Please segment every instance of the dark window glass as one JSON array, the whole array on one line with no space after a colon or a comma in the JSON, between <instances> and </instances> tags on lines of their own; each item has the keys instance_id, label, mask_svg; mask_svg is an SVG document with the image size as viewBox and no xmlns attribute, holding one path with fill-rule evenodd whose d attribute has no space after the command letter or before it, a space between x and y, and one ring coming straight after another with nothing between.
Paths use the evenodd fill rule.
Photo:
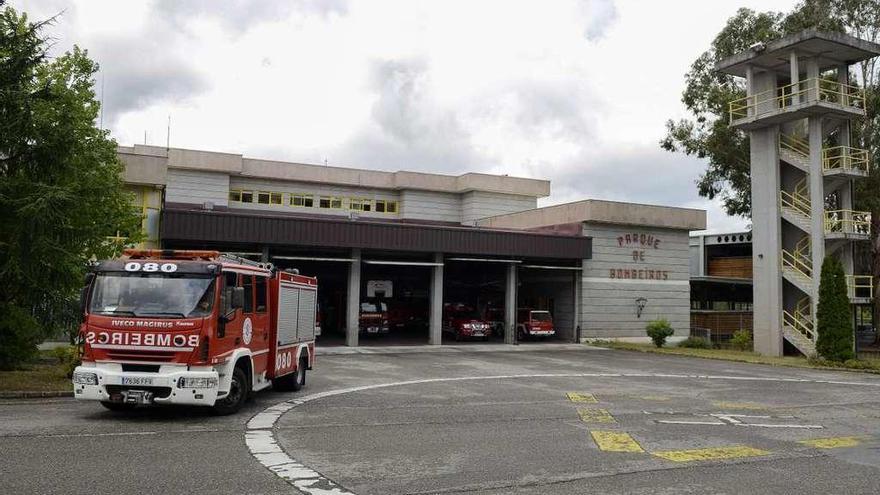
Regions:
<instances>
[{"instance_id":1,"label":"dark window glass","mask_svg":"<svg viewBox=\"0 0 880 495\"><path fill-rule=\"evenodd\" d=\"M244 203L252 203L253 201L253 192L249 191L241 191L241 202Z\"/></svg>"},{"instance_id":2,"label":"dark window glass","mask_svg":"<svg viewBox=\"0 0 880 495\"><path fill-rule=\"evenodd\" d=\"M256 285L255 289L256 302L255 306L256 308L256 312L266 312L267 308L267 285L268 279L264 277L255 277Z\"/></svg>"},{"instance_id":3,"label":"dark window glass","mask_svg":"<svg viewBox=\"0 0 880 495\"><path fill-rule=\"evenodd\" d=\"M246 313L253 313L253 298L254 294L253 285L253 276L246 275L242 277L242 285L244 288L244 306L243 311Z\"/></svg>"}]
</instances>

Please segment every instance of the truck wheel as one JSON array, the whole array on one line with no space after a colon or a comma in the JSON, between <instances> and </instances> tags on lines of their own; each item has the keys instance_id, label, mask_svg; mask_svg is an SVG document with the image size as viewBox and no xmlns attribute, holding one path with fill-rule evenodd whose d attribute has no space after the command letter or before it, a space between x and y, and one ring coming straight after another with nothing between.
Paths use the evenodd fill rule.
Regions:
<instances>
[{"instance_id":1,"label":"truck wheel","mask_svg":"<svg viewBox=\"0 0 880 495\"><path fill-rule=\"evenodd\" d=\"M292 376L293 379L291 387L293 391L298 391L302 389L305 385L306 381L306 373L308 365L308 359L304 356L300 358L297 370Z\"/></svg>"},{"instance_id":2,"label":"truck wheel","mask_svg":"<svg viewBox=\"0 0 880 495\"><path fill-rule=\"evenodd\" d=\"M118 402L104 401L100 401L101 405L107 409L111 411L117 412L128 411L132 410L137 406L134 404L124 403Z\"/></svg>"},{"instance_id":3,"label":"truck wheel","mask_svg":"<svg viewBox=\"0 0 880 495\"><path fill-rule=\"evenodd\" d=\"M520 341L524 341L528 338L525 332L523 327L517 327L517 340Z\"/></svg>"},{"instance_id":4,"label":"truck wheel","mask_svg":"<svg viewBox=\"0 0 880 495\"><path fill-rule=\"evenodd\" d=\"M236 367L233 372L229 391L226 396L216 402L213 408L214 413L220 415L225 415L232 414L238 411L247 399L249 390L247 378L247 375L242 368Z\"/></svg>"},{"instance_id":5,"label":"truck wheel","mask_svg":"<svg viewBox=\"0 0 880 495\"><path fill-rule=\"evenodd\" d=\"M308 365L308 361L306 357L302 357L298 364L297 371L272 380L273 389L280 391L300 391L305 384L305 379L306 369Z\"/></svg>"}]
</instances>

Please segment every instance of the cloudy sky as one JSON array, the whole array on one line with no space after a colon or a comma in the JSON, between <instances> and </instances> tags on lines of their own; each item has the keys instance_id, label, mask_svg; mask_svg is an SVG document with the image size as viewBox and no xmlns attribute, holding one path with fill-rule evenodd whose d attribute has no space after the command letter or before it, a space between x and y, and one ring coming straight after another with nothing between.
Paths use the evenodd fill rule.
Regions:
<instances>
[{"instance_id":1,"label":"cloudy sky","mask_svg":"<svg viewBox=\"0 0 880 495\"><path fill-rule=\"evenodd\" d=\"M62 13L50 31L58 53L77 43L102 65L97 92L103 86L104 124L121 145L145 142L164 146L169 115L171 119L171 146L241 153L252 157L389 170L403 169L443 173L475 171L552 179L552 194L541 205L595 198L708 209L710 229L740 228L748 222L726 216L717 204L698 197L694 183L704 166L699 160L660 150L665 119L685 116L680 99L684 73L738 7L746 6L760 10L789 10L795 0L747 0L415 1L353 0L253 1L13 1L9 3L38 19Z\"/></svg>"}]
</instances>

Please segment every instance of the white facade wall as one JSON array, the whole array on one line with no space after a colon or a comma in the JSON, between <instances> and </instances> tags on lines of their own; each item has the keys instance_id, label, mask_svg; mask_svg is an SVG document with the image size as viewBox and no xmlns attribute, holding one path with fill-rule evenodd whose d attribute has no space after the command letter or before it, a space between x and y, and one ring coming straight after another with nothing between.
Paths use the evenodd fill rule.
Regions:
<instances>
[{"instance_id":1,"label":"white facade wall","mask_svg":"<svg viewBox=\"0 0 880 495\"><path fill-rule=\"evenodd\" d=\"M675 336L688 336L690 324L690 260L687 231L655 228L584 223L584 234L593 238L593 257L584 262L581 293L581 338L646 338L645 327L651 320L666 318L675 330ZM639 297L647 300L641 316L637 316L636 301ZM643 238L659 240L659 244L646 245L641 242ZM625 241L628 234L631 242Z\"/></svg>"},{"instance_id":2,"label":"white facade wall","mask_svg":"<svg viewBox=\"0 0 880 495\"><path fill-rule=\"evenodd\" d=\"M225 173L208 172L179 169L168 169L165 202L172 203L202 204L206 202L210 202L217 206L227 206L230 177Z\"/></svg>"},{"instance_id":3,"label":"white facade wall","mask_svg":"<svg viewBox=\"0 0 880 495\"><path fill-rule=\"evenodd\" d=\"M517 195L476 191L472 191L463 194L461 198L462 224L471 225L477 219L529 210L537 207L537 198Z\"/></svg>"},{"instance_id":4,"label":"white facade wall","mask_svg":"<svg viewBox=\"0 0 880 495\"><path fill-rule=\"evenodd\" d=\"M461 194L408 190L402 190L400 194L400 202L401 218L409 219L461 223Z\"/></svg>"}]
</instances>

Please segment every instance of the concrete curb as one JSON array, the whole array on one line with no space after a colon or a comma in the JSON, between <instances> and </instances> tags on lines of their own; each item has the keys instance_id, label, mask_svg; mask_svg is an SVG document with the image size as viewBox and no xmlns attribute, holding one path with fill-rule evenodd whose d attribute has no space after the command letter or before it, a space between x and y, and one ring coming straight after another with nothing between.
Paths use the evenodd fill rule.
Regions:
<instances>
[{"instance_id":1,"label":"concrete curb","mask_svg":"<svg viewBox=\"0 0 880 495\"><path fill-rule=\"evenodd\" d=\"M68 391L0 391L0 399L11 399L34 398L43 398L66 397L73 397L73 390Z\"/></svg>"}]
</instances>

